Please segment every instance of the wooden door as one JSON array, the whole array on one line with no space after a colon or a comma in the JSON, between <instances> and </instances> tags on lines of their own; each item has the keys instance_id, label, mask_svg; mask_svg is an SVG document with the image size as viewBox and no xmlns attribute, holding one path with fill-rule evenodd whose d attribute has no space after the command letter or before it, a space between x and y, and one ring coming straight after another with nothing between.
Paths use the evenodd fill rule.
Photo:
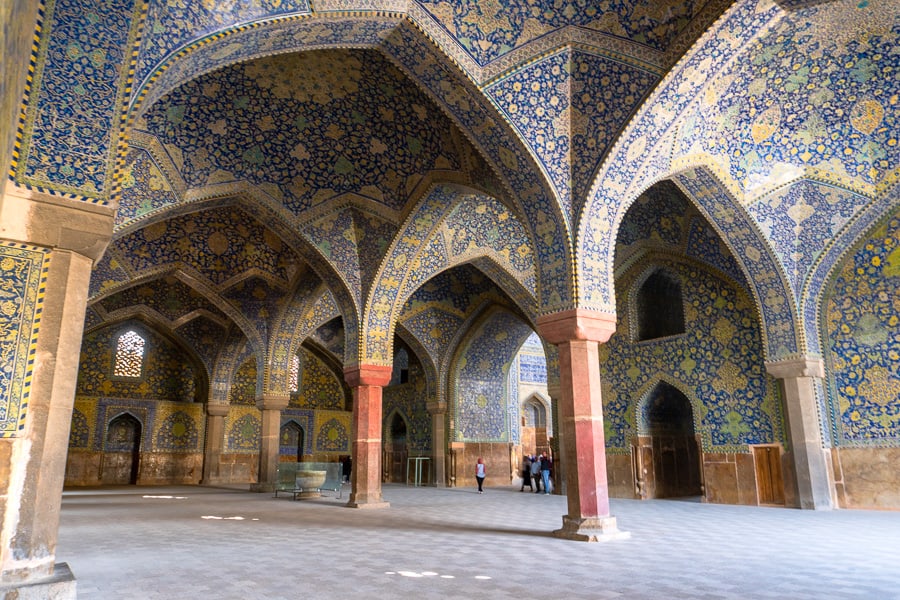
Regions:
<instances>
[{"instance_id":1,"label":"wooden door","mask_svg":"<svg viewBox=\"0 0 900 600\"><path fill-rule=\"evenodd\" d=\"M779 446L759 446L753 448L754 459L756 472L758 499L760 505L784 505L784 499L783 480L781 466L781 454Z\"/></svg>"}]
</instances>

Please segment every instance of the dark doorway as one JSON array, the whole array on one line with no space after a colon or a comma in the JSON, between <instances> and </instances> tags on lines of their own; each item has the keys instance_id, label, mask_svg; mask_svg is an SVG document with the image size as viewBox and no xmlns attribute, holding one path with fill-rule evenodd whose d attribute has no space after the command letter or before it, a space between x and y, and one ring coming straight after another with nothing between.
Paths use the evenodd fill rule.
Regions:
<instances>
[{"instance_id":1,"label":"dark doorway","mask_svg":"<svg viewBox=\"0 0 900 600\"><path fill-rule=\"evenodd\" d=\"M140 469L140 451L142 431L142 426L139 420L130 414L124 413L114 418L108 425L106 440L101 471L101 480L104 485L132 485L137 483Z\"/></svg>"},{"instance_id":2,"label":"dark doorway","mask_svg":"<svg viewBox=\"0 0 900 600\"><path fill-rule=\"evenodd\" d=\"M674 275L668 273L664 270L660 269L648 277L639 290L637 298L638 324L639 323L637 341L649 340L685 333L684 316L684 310L680 280Z\"/></svg>"},{"instance_id":3,"label":"dark doorway","mask_svg":"<svg viewBox=\"0 0 900 600\"><path fill-rule=\"evenodd\" d=\"M661 381L652 391L645 407L645 414L648 436L642 436L643 462L647 474L646 497L656 498L697 496L702 495L701 456L694 428L691 404L685 395L673 386ZM653 469L647 464L648 459Z\"/></svg>"},{"instance_id":4,"label":"dark doorway","mask_svg":"<svg viewBox=\"0 0 900 600\"><path fill-rule=\"evenodd\" d=\"M280 432L279 453L282 461L291 462L301 462L303 454L305 439L303 428L292 420L282 425Z\"/></svg>"},{"instance_id":5,"label":"dark doorway","mask_svg":"<svg viewBox=\"0 0 900 600\"><path fill-rule=\"evenodd\" d=\"M390 482L404 482L405 478L408 453L407 440L407 427L406 422L399 413L394 413L390 422L389 433L389 438L385 446L385 481Z\"/></svg>"}]
</instances>

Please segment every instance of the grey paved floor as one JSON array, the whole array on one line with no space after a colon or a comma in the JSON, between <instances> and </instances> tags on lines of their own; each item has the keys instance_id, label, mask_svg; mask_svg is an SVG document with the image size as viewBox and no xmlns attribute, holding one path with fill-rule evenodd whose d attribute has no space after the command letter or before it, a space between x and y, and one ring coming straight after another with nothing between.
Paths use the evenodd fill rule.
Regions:
<instances>
[{"instance_id":1,"label":"grey paved floor","mask_svg":"<svg viewBox=\"0 0 900 600\"><path fill-rule=\"evenodd\" d=\"M78 599L183 599L409 598L550 598L755 599L900 598L900 513L859 511L816 512L714 505L677 501L612 501L620 528L632 532L632 539L595 545L556 539L548 533L559 526L566 506L564 497L519 493L517 488L491 488L481 496L469 489L411 488L387 485L383 494L392 506L386 510L350 510L335 498L300 501L231 489L192 487L129 487L69 490L64 493L57 561L67 562L78 580Z\"/></svg>"}]
</instances>

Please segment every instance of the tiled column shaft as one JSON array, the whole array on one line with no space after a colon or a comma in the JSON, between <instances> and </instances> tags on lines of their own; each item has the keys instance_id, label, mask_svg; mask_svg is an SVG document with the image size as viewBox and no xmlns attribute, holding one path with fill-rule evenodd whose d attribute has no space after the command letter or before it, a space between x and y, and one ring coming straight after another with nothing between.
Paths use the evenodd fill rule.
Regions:
<instances>
[{"instance_id":1,"label":"tiled column shaft","mask_svg":"<svg viewBox=\"0 0 900 600\"><path fill-rule=\"evenodd\" d=\"M560 375L559 428L565 448L563 454L570 463L566 475L568 514L563 517L563 528L554 533L560 537L584 541L602 541L627 537L627 534L618 530L615 518L610 515L609 505L599 368L599 344L608 340L615 328L615 317L581 309L575 309L538 318L539 333L548 341L558 346Z\"/></svg>"},{"instance_id":2,"label":"tiled column shaft","mask_svg":"<svg viewBox=\"0 0 900 600\"><path fill-rule=\"evenodd\" d=\"M381 480L382 444L382 388L390 382L392 367L377 365L359 365L345 369L345 379L353 391L353 434L351 484L351 491L348 506L356 508L384 508L390 505L383 500Z\"/></svg>"},{"instance_id":3,"label":"tiled column shaft","mask_svg":"<svg viewBox=\"0 0 900 600\"><path fill-rule=\"evenodd\" d=\"M277 467L279 458L280 440L281 411L288 406L290 394L286 392L265 392L262 397L257 399L257 406L261 411L261 430L259 462L258 484L252 488L257 491L273 491L277 480Z\"/></svg>"},{"instance_id":4,"label":"tiled column shaft","mask_svg":"<svg viewBox=\"0 0 900 600\"><path fill-rule=\"evenodd\" d=\"M229 405L225 404L208 403L206 407L207 416L206 421L206 437L204 451L203 473L201 483L206 485L218 482L220 460L224 445L224 422L229 410Z\"/></svg>"},{"instance_id":5,"label":"tiled column shaft","mask_svg":"<svg viewBox=\"0 0 900 600\"><path fill-rule=\"evenodd\" d=\"M429 404L428 409L432 417L433 478L435 483L438 487L446 487L446 471L445 467L446 455L446 406L439 403Z\"/></svg>"},{"instance_id":6,"label":"tiled column shaft","mask_svg":"<svg viewBox=\"0 0 900 600\"><path fill-rule=\"evenodd\" d=\"M49 250L49 261L40 302L39 322L5 323L27 339L32 335L32 378L26 385L24 428L0 441L0 597L39 597L41 581L49 577L72 578L68 568L55 562L60 507L87 298L92 266L101 256L111 236L114 211L108 207L67 200L19 189L9 183L0 197L0 240ZM20 409L19 398L9 397L2 399L17 404L7 410ZM39 324L35 334L31 333L34 324Z\"/></svg>"},{"instance_id":7,"label":"tiled column shaft","mask_svg":"<svg viewBox=\"0 0 900 600\"><path fill-rule=\"evenodd\" d=\"M827 510L833 508L832 491L834 487L829 464L823 446L815 390L815 378L824 378L824 369L821 359L811 358L766 363L766 368L769 373L780 380L786 410L800 505L804 509Z\"/></svg>"}]
</instances>

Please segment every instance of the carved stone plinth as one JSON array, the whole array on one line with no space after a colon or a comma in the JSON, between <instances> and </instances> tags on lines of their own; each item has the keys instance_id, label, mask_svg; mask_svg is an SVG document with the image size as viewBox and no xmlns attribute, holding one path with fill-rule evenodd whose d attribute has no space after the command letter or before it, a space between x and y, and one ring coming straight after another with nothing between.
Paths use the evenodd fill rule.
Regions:
<instances>
[{"instance_id":1,"label":"carved stone plinth","mask_svg":"<svg viewBox=\"0 0 900 600\"><path fill-rule=\"evenodd\" d=\"M552 532L555 537L576 541L595 542L602 542L629 539L631 536L630 532L621 531L617 528L616 518L611 516L574 519L563 515L563 528Z\"/></svg>"},{"instance_id":2,"label":"carved stone plinth","mask_svg":"<svg viewBox=\"0 0 900 600\"><path fill-rule=\"evenodd\" d=\"M76 579L66 563L55 563L53 574L45 578L29 581L24 583L8 584L0 584L0 598L6 598L20 600L76 600Z\"/></svg>"}]
</instances>

